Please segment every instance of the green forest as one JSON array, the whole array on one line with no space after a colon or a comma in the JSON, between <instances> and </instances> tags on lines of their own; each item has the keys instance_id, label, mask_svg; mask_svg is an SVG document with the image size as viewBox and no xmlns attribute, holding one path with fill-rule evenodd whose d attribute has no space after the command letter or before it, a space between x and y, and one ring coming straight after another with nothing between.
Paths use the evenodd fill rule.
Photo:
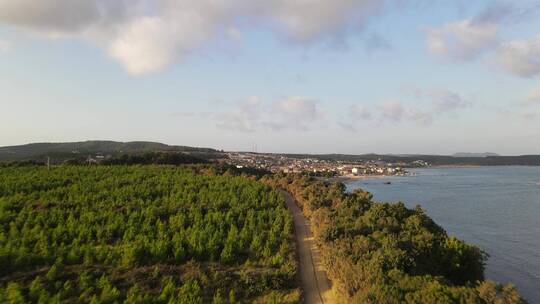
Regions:
<instances>
[{"instance_id":1,"label":"green forest","mask_svg":"<svg viewBox=\"0 0 540 304\"><path fill-rule=\"evenodd\" d=\"M159 166L64 166L50 168L31 166L27 167L5 167L0 169L0 303L274 303L299 302L300 294L295 279L297 268L292 233L292 220L279 193L271 187L244 177L227 174L218 175L210 168Z\"/></svg>"},{"instance_id":2,"label":"green forest","mask_svg":"<svg viewBox=\"0 0 540 304\"><path fill-rule=\"evenodd\" d=\"M122 158L110 165L45 167L29 164L0 166L0 303L301 303L302 295L299 287L292 219L278 190L283 189L291 193L309 220L325 266L335 292L343 303L458 303L503 304L525 303L512 285L503 285L484 279L484 266L488 255L477 247L450 236L419 207L410 210L401 203L381 203L372 201L372 195L359 189L349 194L342 183L329 183L306 175L290 174L267 174L263 172L209 164L173 166L167 165L123 165L160 159L166 162L171 159L159 157L145 158Z\"/></svg>"},{"instance_id":3,"label":"green forest","mask_svg":"<svg viewBox=\"0 0 540 304\"><path fill-rule=\"evenodd\" d=\"M345 191L345 186L341 183L328 183L305 175L287 174L278 174L262 178L265 183L287 190L295 197L303 212L311 221L311 227L321 252L325 267L337 293L342 297L343 302L356 303L455 303L502 304L525 303L512 285L504 285L484 280L484 267L487 255L478 248L446 234L444 230L430 219L420 207L409 209L401 203L383 203L373 202L372 195L359 189L351 193Z\"/></svg>"}]
</instances>

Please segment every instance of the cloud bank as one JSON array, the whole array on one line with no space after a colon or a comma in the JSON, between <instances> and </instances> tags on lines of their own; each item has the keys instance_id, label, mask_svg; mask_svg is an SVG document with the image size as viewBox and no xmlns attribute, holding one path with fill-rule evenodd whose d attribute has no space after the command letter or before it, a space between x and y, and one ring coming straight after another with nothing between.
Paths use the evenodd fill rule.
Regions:
<instances>
[{"instance_id":1,"label":"cloud bank","mask_svg":"<svg viewBox=\"0 0 540 304\"><path fill-rule=\"evenodd\" d=\"M457 115L460 111L470 107L473 104L457 93L444 89L414 89L412 95L414 102L405 102L399 99L387 100L371 106L360 104L351 105L342 112L340 117L336 120L326 114L318 99L302 96L291 96L284 98L270 101L266 101L258 96L254 96L238 102L222 104L223 108L217 111L209 112L186 112L174 113L173 115L187 118L202 119L213 122L218 129L247 133L258 132L268 132L293 131L304 132L334 124L351 131L358 131L360 127L367 123L379 126L388 124L392 125L409 124L420 126L428 126L434 123L439 118Z\"/></svg>"},{"instance_id":2,"label":"cloud bank","mask_svg":"<svg viewBox=\"0 0 540 304\"><path fill-rule=\"evenodd\" d=\"M370 108L362 105L354 105L350 106L345 119L339 123L343 128L353 131L357 131L360 124L368 122L378 124L413 124L423 126L427 126L432 124L439 118L444 116L455 115L461 110L469 107L473 104L457 93L443 89L428 89L430 90L415 89L412 96L418 101L413 104L404 102L398 99L388 100L382 102Z\"/></svg>"},{"instance_id":3,"label":"cloud bank","mask_svg":"<svg viewBox=\"0 0 540 304\"><path fill-rule=\"evenodd\" d=\"M540 88L537 88L530 91L526 99L524 104L527 105L540 105Z\"/></svg>"},{"instance_id":4,"label":"cloud bank","mask_svg":"<svg viewBox=\"0 0 540 304\"><path fill-rule=\"evenodd\" d=\"M428 50L432 53L455 60L466 61L475 59L483 53L488 50L496 44L498 39L499 27L497 24L490 21L486 22L472 19L467 19L446 24L440 28L429 28L426 32L426 41Z\"/></svg>"},{"instance_id":5,"label":"cloud bank","mask_svg":"<svg viewBox=\"0 0 540 304\"><path fill-rule=\"evenodd\" d=\"M489 52L493 52L491 61L509 73L521 77L532 77L540 74L540 35L530 40L517 40L503 43L499 37L502 24L511 24L521 22L530 18L536 18L540 9L540 4L519 6L515 4L505 3L496 1L491 3L477 15L473 17L444 24L444 26L426 29L426 45L429 52L453 61L472 61Z\"/></svg>"},{"instance_id":6,"label":"cloud bank","mask_svg":"<svg viewBox=\"0 0 540 304\"><path fill-rule=\"evenodd\" d=\"M334 40L362 28L363 24L383 7L385 0L323 0L301 1L277 0L272 1L258 0L232 0L224 1L202 0L44 0L0 0L0 24L20 28L51 37L67 37L83 39L103 47L109 55L117 60L132 74L144 74L158 71L175 62L180 61L193 52L203 47L213 39L221 35L234 40L241 36L238 25L261 26L271 29L276 35L288 43L299 44L307 44L325 40Z\"/></svg>"},{"instance_id":7,"label":"cloud bank","mask_svg":"<svg viewBox=\"0 0 540 304\"><path fill-rule=\"evenodd\" d=\"M10 42L4 40L0 40L0 54L9 52L11 50L11 46L12 46Z\"/></svg>"},{"instance_id":8,"label":"cloud bank","mask_svg":"<svg viewBox=\"0 0 540 304\"><path fill-rule=\"evenodd\" d=\"M461 20L451 22L447 23L440 27L428 28L426 31L426 42L428 50L432 53L450 59L460 61L469 61L477 58L498 45L501 25L505 23L511 23L519 21L520 18L524 18L530 10L508 3L497 1L489 3L486 7L475 16Z\"/></svg>"},{"instance_id":9,"label":"cloud bank","mask_svg":"<svg viewBox=\"0 0 540 304\"><path fill-rule=\"evenodd\" d=\"M495 60L498 65L508 72L515 75L523 77L532 77L540 74L540 35L530 40L516 40L504 44L496 51Z\"/></svg>"},{"instance_id":10,"label":"cloud bank","mask_svg":"<svg viewBox=\"0 0 540 304\"><path fill-rule=\"evenodd\" d=\"M320 104L318 100L311 98L300 96L292 96L270 102L266 102L259 97L253 96L246 100L227 105L224 110L212 112L190 112L174 113L174 116L193 117L208 119L214 122L219 129L250 133L260 131L269 131L276 132L285 130L294 131L307 131L319 125L325 118L323 112L320 108Z\"/></svg>"}]
</instances>

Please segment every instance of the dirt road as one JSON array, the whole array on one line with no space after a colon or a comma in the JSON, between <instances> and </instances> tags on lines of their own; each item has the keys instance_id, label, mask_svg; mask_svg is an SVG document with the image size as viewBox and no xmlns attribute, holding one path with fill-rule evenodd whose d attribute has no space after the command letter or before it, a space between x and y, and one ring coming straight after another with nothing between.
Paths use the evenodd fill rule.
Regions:
<instances>
[{"instance_id":1,"label":"dirt road","mask_svg":"<svg viewBox=\"0 0 540 304\"><path fill-rule=\"evenodd\" d=\"M317 248L312 234L310 229L309 222L304 216L291 195L285 191L281 191L287 205L293 216L299 261L301 281L304 294L304 302L307 304L317 303L326 304L331 304L335 302L330 289L330 283L326 273L322 266L319 252Z\"/></svg>"}]
</instances>

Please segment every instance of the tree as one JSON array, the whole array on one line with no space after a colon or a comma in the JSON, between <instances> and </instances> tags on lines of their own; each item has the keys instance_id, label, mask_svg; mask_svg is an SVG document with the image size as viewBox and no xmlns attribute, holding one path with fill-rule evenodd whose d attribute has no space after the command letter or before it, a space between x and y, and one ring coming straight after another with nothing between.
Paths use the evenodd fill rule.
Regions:
<instances>
[{"instance_id":1,"label":"tree","mask_svg":"<svg viewBox=\"0 0 540 304\"><path fill-rule=\"evenodd\" d=\"M62 267L61 263L54 263L50 268L45 277L49 281L53 281L57 280L60 274Z\"/></svg>"},{"instance_id":2,"label":"tree","mask_svg":"<svg viewBox=\"0 0 540 304\"><path fill-rule=\"evenodd\" d=\"M225 300L224 300L221 295L221 291L222 290L218 289L213 298L212 304L225 304Z\"/></svg>"},{"instance_id":3,"label":"tree","mask_svg":"<svg viewBox=\"0 0 540 304\"><path fill-rule=\"evenodd\" d=\"M98 283L98 287L102 290L100 295L99 300L104 303L112 303L119 299L120 295L120 293L118 289L114 286L113 286L105 275L104 275L99 279Z\"/></svg>"},{"instance_id":4,"label":"tree","mask_svg":"<svg viewBox=\"0 0 540 304\"><path fill-rule=\"evenodd\" d=\"M480 297L485 303L502 304L523 304L526 302L521 298L514 285L510 284L504 286L495 282L489 280L487 281L481 282L477 288L478 293Z\"/></svg>"},{"instance_id":5,"label":"tree","mask_svg":"<svg viewBox=\"0 0 540 304\"><path fill-rule=\"evenodd\" d=\"M126 304L141 304L148 303L149 301L145 295L145 293L139 284L135 284L128 290L125 301L123 302Z\"/></svg>"},{"instance_id":6,"label":"tree","mask_svg":"<svg viewBox=\"0 0 540 304\"><path fill-rule=\"evenodd\" d=\"M22 292L21 288L19 284L10 282L7 286L6 291L6 295L5 297L8 304L22 304L26 303L25 299Z\"/></svg>"},{"instance_id":7,"label":"tree","mask_svg":"<svg viewBox=\"0 0 540 304\"><path fill-rule=\"evenodd\" d=\"M223 290L233 290L239 301L245 300L240 295L252 298L261 297L273 290L286 290L295 286L294 279L281 265L294 265L294 256L280 251L280 244L291 244L290 229L285 227L291 220L280 196L270 187L245 176L237 176L243 172L212 166L185 166L64 166L48 171L32 167L11 167L0 170L0 220L5 229L0 234L0 281L4 282L0 303L7 302L5 285L13 280L11 276L14 270L18 271L17 282L26 301L30 303L80 303L143 302L175 303L180 301L207 302L223 300L227 303L227 294L222 295ZM237 280L237 272L254 266L267 276L252 275L250 282L256 287L248 293L243 293L242 289L250 288ZM169 275L173 275L184 284L179 286L173 281L160 280ZM37 269L46 269L46 273L35 276ZM253 243L261 250L253 251L248 248ZM269 284L269 278L276 277L275 284ZM200 267L203 263L214 267ZM185 295L181 300L179 294Z\"/></svg>"},{"instance_id":8,"label":"tree","mask_svg":"<svg viewBox=\"0 0 540 304\"><path fill-rule=\"evenodd\" d=\"M178 299L177 304L202 304L203 302L202 292L198 282L194 280L190 280L183 284L179 291L178 295Z\"/></svg>"},{"instance_id":9,"label":"tree","mask_svg":"<svg viewBox=\"0 0 540 304\"><path fill-rule=\"evenodd\" d=\"M229 298L229 304L237 303L236 302L236 295L233 289L231 289L229 293L228 300Z\"/></svg>"},{"instance_id":10,"label":"tree","mask_svg":"<svg viewBox=\"0 0 540 304\"><path fill-rule=\"evenodd\" d=\"M176 289L176 285L172 277L165 277L162 281L163 288L162 289L160 294L159 299L164 302L169 301L175 298Z\"/></svg>"}]
</instances>

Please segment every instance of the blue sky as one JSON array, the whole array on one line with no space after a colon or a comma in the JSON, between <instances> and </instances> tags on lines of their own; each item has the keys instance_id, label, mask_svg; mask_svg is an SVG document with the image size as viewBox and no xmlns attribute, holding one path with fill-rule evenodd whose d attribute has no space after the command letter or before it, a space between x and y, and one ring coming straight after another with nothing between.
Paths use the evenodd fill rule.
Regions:
<instances>
[{"instance_id":1,"label":"blue sky","mask_svg":"<svg viewBox=\"0 0 540 304\"><path fill-rule=\"evenodd\" d=\"M255 143L259 151L313 153L426 153L449 154L461 151L480 152L490 151L508 155L540 153L540 1L444 1L370 0L226 1L142 0L128 1L52 0L36 3L30 0L0 0L0 145L97 139L158 141L170 144L211 147L228 150L250 150Z\"/></svg>"}]
</instances>

